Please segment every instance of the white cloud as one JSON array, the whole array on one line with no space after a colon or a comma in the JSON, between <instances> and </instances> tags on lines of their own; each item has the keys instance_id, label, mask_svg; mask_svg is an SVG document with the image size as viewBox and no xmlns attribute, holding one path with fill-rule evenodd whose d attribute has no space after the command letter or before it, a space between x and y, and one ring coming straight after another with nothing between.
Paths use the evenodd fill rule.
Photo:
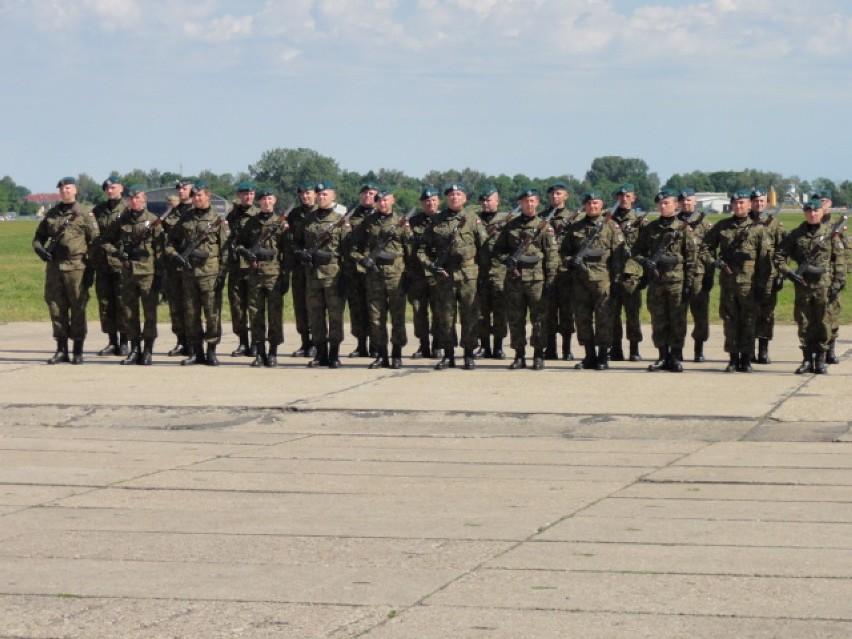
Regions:
<instances>
[{"instance_id":1,"label":"white cloud","mask_svg":"<svg viewBox=\"0 0 852 639\"><path fill-rule=\"evenodd\" d=\"M136 25L142 16L142 12L138 3L134 0L84 0L83 9L88 10L100 18L101 26L107 31L126 29Z\"/></svg>"}]
</instances>

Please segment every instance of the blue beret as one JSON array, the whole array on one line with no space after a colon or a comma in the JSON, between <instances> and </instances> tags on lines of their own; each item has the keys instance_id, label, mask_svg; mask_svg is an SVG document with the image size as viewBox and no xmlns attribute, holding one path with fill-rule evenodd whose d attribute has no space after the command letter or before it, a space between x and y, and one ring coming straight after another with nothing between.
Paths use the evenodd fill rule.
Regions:
<instances>
[{"instance_id":1,"label":"blue beret","mask_svg":"<svg viewBox=\"0 0 852 639\"><path fill-rule=\"evenodd\" d=\"M121 181L119 177L115 175L110 175L102 184L102 190L106 190L108 186L117 184L121 184Z\"/></svg>"},{"instance_id":2,"label":"blue beret","mask_svg":"<svg viewBox=\"0 0 852 639\"><path fill-rule=\"evenodd\" d=\"M547 193L550 193L556 190L563 190L568 191L568 188L566 184L562 182L556 182L552 184L547 188Z\"/></svg>"},{"instance_id":3,"label":"blue beret","mask_svg":"<svg viewBox=\"0 0 852 639\"><path fill-rule=\"evenodd\" d=\"M493 194L499 192L496 186L492 184L488 184L480 191L479 199L482 200L487 198Z\"/></svg>"}]
</instances>

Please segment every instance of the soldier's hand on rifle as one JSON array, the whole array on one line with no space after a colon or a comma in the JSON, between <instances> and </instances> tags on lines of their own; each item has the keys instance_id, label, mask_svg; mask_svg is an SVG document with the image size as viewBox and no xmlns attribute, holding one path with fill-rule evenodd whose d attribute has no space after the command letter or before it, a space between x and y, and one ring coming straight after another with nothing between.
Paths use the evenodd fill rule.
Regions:
<instances>
[{"instance_id":1,"label":"soldier's hand on rifle","mask_svg":"<svg viewBox=\"0 0 852 639\"><path fill-rule=\"evenodd\" d=\"M647 258L642 258L641 263L646 272L653 273L657 272L658 265L653 259Z\"/></svg>"},{"instance_id":2,"label":"soldier's hand on rifle","mask_svg":"<svg viewBox=\"0 0 852 639\"><path fill-rule=\"evenodd\" d=\"M34 248L35 253L39 256L40 259L45 262L49 262L53 260L53 255L48 251L40 244L36 244Z\"/></svg>"},{"instance_id":3,"label":"soldier's hand on rifle","mask_svg":"<svg viewBox=\"0 0 852 639\"><path fill-rule=\"evenodd\" d=\"M517 261L512 255L508 255L500 262L504 265L509 269L514 270L517 266Z\"/></svg>"},{"instance_id":4,"label":"soldier's hand on rifle","mask_svg":"<svg viewBox=\"0 0 852 639\"><path fill-rule=\"evenodd\" d=\"M372 258L368 256L364 256L358 260L358 264L367 270L375 270L376 266L375 262Z\"/></svg>"},{"instance_id":5,"label":"soldier's hand on rifle","mask_svg":"<svg viewBox=\"0 0 852 639\"><path fill-rule=\"evenodd\" d=\"M785 277L795 283L801 286L806 286L806 281L805 283L804 278L793 271L788 271L785 273Z\"/></svg>"},{"instance_id":6,"label":"soldier's hand on rifle","mask_svg":"<svg viewBox=\"0 0 852 639\"><path fill-rule=\"evenodd\" d=\"M129 260L129 256L123 249L117 249L113 252L113 256L123 262Z\"/></svg>"},{"instance_id":7,"label":"soldier's hand on rifle","mask_svg":"<svg viewBox=\"0 0 852 639\"><path fill-rule=\"evenodd\" d=\"M720 270L724 270L728 268L728 265L726 261L722 259L719 259L714 262L714 266L715 268Z\"/></svg>"},{"instance_id":8,"label":"soldier's hand on rifle","mask_svg":"<svg viewBox=\"0 0 852 639\"><path fill-rule=\"evenodd\" d=\"M313 258L310 252L303 250L296 251L296 255L299 259L302 264L309 265L313 265Z\"/></svg>"},{"instance_id":9,"label":"soldier's hand on rifle","mask_svg":"<svg viewBox=\"0 0 852 639\"><path fill-rule=\"evenodd\" d=\"M257 256L246 248L241 246L237 249L237 253L250 263L254 263L257 262Z\"/></svg>"},{"instance_id":10,"label":"soldier's hand on rifle","mask_svg":"<svg viewBox=\"0 0 852 639\"><path fill-rule=\"evenodd\" d=\"M843 287L843 286L837 283L832 283L828 291L828 297L829 301L834 302L838 297Z\"/></svg>"},{"instance_id":11,"label":"soldier's hand on rifle","mask_svg":"<svg viewBox=\"0 0 852 639\"><path fill-rule=\"evenodd\" d=\"M181 267L185 267L189 266L187 261L182 255L178 254L174 254L173 259L176 264Z\"/></svg>"},{"instance_id":12,"label":"soldier's hand on rifle","mask_svg":"<svg viewBox=\"0 0 852 639\"><path fill-rule=\"evenodd\" d=\"M573 256L569 261L569 268L576 270L582 270L585 265L582 258L579 256Z\"/></svg>"}]
</instances>

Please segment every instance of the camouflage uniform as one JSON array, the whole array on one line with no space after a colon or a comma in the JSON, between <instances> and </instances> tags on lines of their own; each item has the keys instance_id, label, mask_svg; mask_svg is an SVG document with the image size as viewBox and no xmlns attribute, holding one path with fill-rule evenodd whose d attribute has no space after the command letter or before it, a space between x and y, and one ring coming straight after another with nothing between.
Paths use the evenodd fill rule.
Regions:
<instances>
[{"instance_id":1,"label":"camouflage uniform","mask_svg":"<svg viewBox=\"0 0 852 639\"><path fill-rule=\"evenodd\" d=\"M593 217L585 216L567 228L560 248L563 270L570 271L574 313L578 342L585 347L585 358L576 368L592 368L600 370L607 368L608 353L613 337L613 315L610 295L612 281L619 282L624 237L619 226L601 214ZM578 255L585 244L587 248L585 258ZM587 238L595 238L587 244Z\"/></svg>"},{"instance_id":2,"label":"camouflage uniform","mask_svg":"<svg viewBox=\"0 0 852 639\"><path fill-rule=\"evenodd\" d=\"M379 366L401 368L401 349L407 342L405 319L406 299L401 290L401 280L410 251L411 233L407 218L395 212L386 214L376 211L366 217L358 227L353 230L350 236L351 259L366 276L366 295L370 325L370 337L372 346L376 349L377 359L371 366L375 368ZM392 326L390 341L393 347L392 364L388 361L388 335L387 320L389 312Z\"/></svg>"},{"instance_id":3,"label":"camouflage uniform","mask_svg":"<svg viewBox=\"0 0 852 639\"><path fill-rule=\"evenodd\" d=\"M766 297L771 288L770 276L771 272L769 242L763 227L754 224L750 217L731 216L715 224L707 233L702 249L704 262L712 262L722 268L719 275L720 291L720 316L723 321L724 333L724 350L732 357L726 370L751 371L750 356L754 341L755 313L758 299Z\"/></svg>"},{"instance_id":4,"label":"camouflage uniform","mask_svg":"<svg viewBox=\"0 0 852 639\"><path fill-rule=\"evenodd\" d=\"M699 248L699 260L701 261L703 274L700 280L696 278L687 302L693 321L693 330L691 336L694 341L694 361L699 362L704 361L703 345L709 338L709 304L710 292L713 286L715 273L713 263L704 262L701 258L700 247L712 225L702 214L688 214L681 213L676 217L681 223L688 220L691 230L691 234L694 242Z\"/></svg>"},{"instance_id":5,"label":"camouflage uniform","mask_svg":"<svg viewBox=\"0 0 852 639\"><path fill-rule=\"evenodd\" d=\"M423 235L423 241L418 250L418 257L424 268L435 276L436 312L434 318L435 342L443 351L444 357L435 368L441 369L455 366L454 352L455 319L458 312L461 326L461 345L465 351L465 368L470 369L474 367L473 352L478 343L478 317L476 301L476 287L478 276L477 254L486 239L477 213L468 210L455 211L449 208L444 208L434 216L434 220Z\"/></svg>"},{"instance_id":6,"label":"camouflage uniform","mask_svg":"<svg viewBox=\"0 0 852 639\"><path fill-rule=\"evenodd\" d=\"M57 204L48 211L37 227L32 244L34 249L46 263L44 297L49 310L52 326L52 333L57 342L57 352L47 363L68 362L68 338L73 341L73 363L82 363L82 348L87 333L86 310L93 271L87 264L99 234L96 220L88 208L77 202Z\"/></svg>"},{"instance_id":7,"label":"camouflage uniform","mask_svg":"<svg viewBox=\"0 0 852 639\"><path fill-rule=\"evenodd\" d=\"M187 248L200 239L198 246L188 254L182 273L184 306L184 323L186 331L188 357L180 363L185 364L206 363L217 366L216 347L221 339L221 294L227 271L229 227L226 220L220 218L212 208L201 209L193 207L182 219L169 235L166 253L171 259L178 259ZM204 342L207 347L206 357L203 350ZM202 314L205 319L202 327Z\"/></svg>"},{"instance_id":8,"label":"camouflage uniform","mask_svg":"<svg viewBox=\"0 0 852 639\"><path fill-rule=\"evenodd\" d=\"M506 268L500 261L494 259L494 248L501 231L511 217L517 217L517 213L510 214L505 212L497 211L493 212L480 212L479 216L484 230L485 241L479 254L479 271L477 291L479 315L479 336L484 356L493 356L496 351L502 353L502 343L508 333L508 324L505 292ZM491 348L491 338L492 334L494 338L494 349Z\"/></svg>"},{"instance_id":9,"label":"camouflage uniform","mask_svg":"<svg viewBox=\"0 0 852 639\"><path fill-rule=\"evenodd\" d=\"M310 356L311 343L307 301L307 283L305 270L301 264L293 260L295 250L304 250L304 246L296 243L296 238L303 238L302 226L306 217L317 208L315 204L309 206L301 204L290 212L288 219L288 229L285 233L285 242L293 249L285 254L283 266L285 270L291 274L291 292L296 329L301 339L301 347L292 355L297 356Z\"/></svg>"},{"instance_id":10,"label":"camouflage uniform","mask_svg":"<svg viewBox=\"0 0 852 639\"><path fill-rule=\"evenodd\" d=\"M795 372L801 373L810 372L825 373L825 355L832 341L832 322L831 303L838 298L841 290L845 287L847 270L846 248L839 234L834 232L833 224L824 222L810 226L806 221L787 235L778 246L775 261L780 272L789 276L793 271L787 262L788 258L795 261L801 266L804 262L808 265L800 275L801 281L795 283L794 315L798 326L798 334L804 357L803 365Z\"/></svg>"},{"instance_id":11,"label":"camouflage uniform","mask_svg":"<svg viewBox=\"0 0 852 639\"><path fill-rule=\"evenodd\" d=\"M565 269L560 267L556 274L551 293L547 297L547 325L548 329L547 344L547 359L557 359L556 344L556 334L562 335L562 357L566 360L574 359L571 350L571 336L575 332L573 304L573 295L571 289L571 274ZM564 236L571 224L577 221L580 213L570 211L564 207L556 211L550 221L555 233L557 246L561 246Z\"/></svg>"},{"instance_id":12,"label":"camouflage uniform","mask_svg":"<svg viewBox=\"0 0 852 639\"><path fill-rule=\"evenodd\" d=\"M835 351L835 344L839 333L841 313L841 303L840 298L838 295L835 299L830 301L828 307L828 312L831 319L831 339L825 363L832 364L840 363ZM848 227L844 226L838 235L838 240L844 248L845 254L844 258L847 266L847 273L852 269L852 245L849 238L848 231ZM828 212L823 218L823 221L827 223L831 222L831 216Z\"/></svg>"},{"instance_id":13,"label":"camouflage uniform","mask_svg":"<svg viewBox=\"0 0 852 639\"><path fill-rule=\"evenodd\" d=\"M530 342L534 350L534 369L542 369L547 337L547 314L548 294L552 289L559 263L559 249L552 226L537 216L518 215L505 225L493 247L492 269L497 265L504 265L507 314L510 328L511 346L516 353L515 368L526 367L523 359L527 342L526 331L527 315L529 315L532 330ZM521 247L527 242L526 248Z\"/></svg>"},{"instance_id":14,"label":"camouflage uniform","mask_svg":"<svg viewBox=\"0 0 852 639\"><path fill-rule=\"evenodd\" d=\"M703 267L698 257L700 247L696 243L689 222L680 221L675 216L667 217L661 216L642 228L633 251L633 259L644 267L648 279L647 306L651 316L653 343L660 353L657 362L649 366L649 370L669 370L675 372L682 372L683 349L687 328L686 318L688 302L697 281L700 285Z\"/></svg>"},{"instance_id":15,"label":"camouflage uniform","mask_svg":"<svg viewBox=\"0 0 852 639\"><path fill-rule=\"evenodd\" d=\"M344 238L349 231L348 225L334 207L325 209L318 208L307 215L301 227L296 229L295 245L306 247L296 252L306 273L308 314L311 337L318 353L310 365L338 367L339 345L343 339L343 324L344 302L340 292L339 278L343 276L341 272L341 252Z\"/></svg>"},{"instance_id":16,"label":"camouflage uniform","mask_svg":"<svg viewBox=\"0 0 852 639\"><path fill-rule=\"evenodd\" d=\"M775 310L777 303L777 295L783 283L783 278L779 276L774 263L774 259L777 248L784 236L782 224L776 217L772 216L763 221L755 220L756 223L762 225L765 230L771 265L770 276L771 285L767 295L758 300L755 309L755 336L759 343L758 356L752 360L765 364L770 363L768 352L768 342L773 339L775 318Z\"/></svg>"},{"instance_id":17,"label":"camouflage uniform","mask_svg":"<svg viewBox=\"0 0 852 639\"><path fill-rule=\"evenodd\" d=\"M122 263L122 308L125 324L132 347L122 364L137 364L150 365L154 342L157 336L157 308L161 282L159 274L163 266L165 236L160 218L146 209L137 211L127 208L123 214L109 225L102 236L102 246L106 254ZM145 324L140 327L140 303ZM140 343L144 339L144 348Z\"/></svg>"},{"instance_id":18,"label":"camouflage uniform","mask_svg":"<svg viewBox=\"0 0 852 639\"><path fill-rule=\"evenodd\" d=\"M610 355L611 359L615 361L623 360L622 337L625 333L630 345L630 361L640 361L638 345L643 339L641 328L640 315L642 303L641 286L632 291L627 288L618 288L613 292L611 300L611 310L613 314L613 322L612 347ZM637 215L632 209L628 210L619 208L614 213L611 219L621 227L624 241L619 250L621 254L617 258L619 263L624 265L631 256L640 231L648 222L646 217ZM625 315L625 327L623 332L621 320L622 308Z\"/></svg>"},{"instance_id":19,"label":"camouflage uniform","mask_svg":"<svg viewBox=\"0 0 852 639\"><path fill-rule=\"evenodd\" d=\"M435 311L434 284L434 275L424 270L423 266L417 256L418 249L422 242L423 236L431 222L431 217L421 211L409 218L411 237L410 251L406 263L404 277L406 281L408 301L412 308L414 334L420 343L420 348L412 357L431 357L430 338L432 331L430 316L434 318Z\"/></svg>"},{"instance_id":20,"label":"camouflage uniform","mask_svg":"<svg viewBox=\"0 0 852 639\"><path fill-rule=\"evenodd\" d=\"M282 265L288 252L286 245L289 232L288 221L270 212L258 211L243 221L237 239L233 244L241 259L248 264L249 273L247 279L248 309L251 320L251 334L256 357L252 365L273 367L277 365L277 348L284 342L283 325L283 291L288 286L289 274Z\"/></svg>"},{"instance_id":21,"label":"camouflage uniform","mask_svg":"<svg viewBox=\"0 0 852 639\"><path fill-rule=\"evenodd\" d=\"M358 349L349 355L362 357L370 355L370 350L367 346L367 340L370 335L370 322L368 310L366 274L363 269L359 270L357 264L351 260L351 246L349 238L345 238L342 250L346 300L349 308L350 332L358 341ZM354 208L349 220L349 225L354 231L374 209L360 204Z\"/></svg>"},{"instance_id":22,"label":"camouflage uniform","mask_svg":"<svg viewBox=\"0 0 852 639\"><path fill-rule=\"evenodd\" d=\"M163 276L164 274L163 289L169 309L171 329L177 340L176 346L167 353L171 356L186 354L187 334L185 323L185 309L183 285L183 275L184 267L173 259L167 259L164 265ZM171 238L184 216L192 210L192 202L181 202L162 217L167 245Z\"/></svg>"},{"instance_id":23,"label":"camouflage uniform","mask_svg":"<svg viewBox=\"0 0 852 639\"><path fill-rule=\"evenodd\" d=\"M234 250L229 250L229 258L227 267L228 275L228 297L231 315L232 332L239 337L239 347L230 355L237 356L250 354L249 330L251 322L248 299L249 295L249 278L253 269L250 264ZM258 209L253 205L235 204L226 217L231 235L233 248L242 227L249 219L258 213ZM253 342L262 341L253 339Z\"/></svg>"},{"instance_id":24,"label":"camouflage uniform","mask_svg":"<svg viewBox=\"0 0 852 639\"><path fill-rule=\"evenodd\" d=\"M95 275L95 292L97 297L101 330L109 336L109 344L97 354L101 355L113 354L127 355L127 346L128 330L123 321L121 293L122 273L121 261L99 249L92 252ZM103 236L108 226L120 217L126 209L124 201L120 198L101 202L93 208L92 212L97 222L100 235Z\"/></svg>"}]
</instances>

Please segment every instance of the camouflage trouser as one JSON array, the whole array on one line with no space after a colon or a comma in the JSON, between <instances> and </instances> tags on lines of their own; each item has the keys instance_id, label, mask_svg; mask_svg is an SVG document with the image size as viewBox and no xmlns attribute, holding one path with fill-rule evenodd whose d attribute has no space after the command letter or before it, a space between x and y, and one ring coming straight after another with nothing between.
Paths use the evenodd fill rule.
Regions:
<instances>
[{"instance_id":1,"label":"camouflage trouser","mask_svg":"<svg viewBox=\"0 0 852 639\"><path fill-rule=\"evenodd\" d=\"M452 349L455 345L455 321L457 312L460 319L461 329L461 347L467 349L477 348L478 342L478 315L476 301L476 278L457 281L451 276L450 278L435 278L434 288L435 294L434 334L436 346L443 349Z\"/></svg>"},{"instance_id":2,"label":"camouflage trouser","mask_svg":"<svg viewBox=\"0 0 852 639\"><path fill-rule=\"evenodd\" d=\"M321 280L313 276L307 277L307 305L311 337L313 344L317 345L327 342L337 345L343 340L343 322L344 302L338 291L338 278L344 276L341 272L334 277Z\"/></svg>"},{"instance_id":3,"label":"camouflage trouser","mask_svg":"<svg viewBox=\"0 0 852 639\"><path fill-rule=\"evenodd\" d=\"M536 350L543 350L546 346L547 327L546 323L547 311L547 298L543 296L544 281L524 281L509 275L506 280L505 288L506 292L506 306L509 323L511 348L516 351L523 349L527 343L526 332L527 316L529 315L531 330L530 344Z\"/></svg>"},{"instance_id":4,"label":"camouflage trouser","mask_svg":"<svg viewBox=\"0 0 852 639\"><path fill-rule=\"evenodd\" d=\"M720 283L720 296L719 311L720 317L723 321L724 335L724 351L728 353L750 353L754 345L755 308L756 303L751 285L739 286L735 284L727 284L724 279Z\"/></svg>"},{"instance_id":5,"label":"camouflage trouser","mask_svg":"<svg viewBox=\"0 0 852 639\"><path fill-rule=\"evenodd\" d=\"M557 333L566 338L575 332L575 326L573 304L573 294L571 288L571 272L559 272L556 276L552 292L548 297L547 308L547 321L548 333L552 335Z\"/></svg>"},{"instance_id":6,"label":"camouflage trouser","mask_svg":"<svg viewBox=\"0 0 852 639\"><path fill-rule=\"evenodd\" d=\"M637 288L635 292L629 293L624 291L619 295L612 297L610 305L612 314L612 342L620 342L624 334L621 322L621 309L625 311L626 338L631 342L641 342L643 338L641 330L640 315L642 300L641 290Z\"/></svg>"},{"instance_id":7,"label":"camouflage trouser","mask_svg":"<svg viewBox=\"0 0 852 639\"><path fill-rule=\"evenodd\" d=\"M54 338L69 338L73 340L83 340L87 334L86 313L86 306L89 298L88 291L82 286L84 270L82 266L78 270L62 271L54 262L47 263L44 291L44 298L49 310Z\"/></svg>"},{"instance_id":8,"label":"camouflage trouser","mask_svg":"<svg viewBox=\"0 0 852 639\"><path fill-rule=\"evenodd\" d=\"M366 287L368 311L370 323L370 336L372 345L378 347L386 347L388 343L388 334L387 321L389 312L392 326L390 340L392 345L405 346L407 342L407 335L405 322L406 300L400 289L400 275L388 276L381 272L377 274L371 273L366 276Z\"/></svg>"},{"instance_id":9,"label":"camouflage trouser","mask_svg":"<svg viewBox=\"0 0 852 639\"><path fill-rule=\"evenodd\" d=\"M164 288L169 308L171 327L172 332L176 335L181 336L186 336L184 295L183 282L183 269L175 266L169 261L166 267L166 277L164 281Z\"/></svg>"},{"instance_id":10,"label":"camouflage trouser","mask_svg":"<svg viewBox=\"0 0 852 639\"><path fill-rule=\"evenodd\" d=\"M412 309L414 334L418 340L428 339L431 332L430 319L430 312L434 318L434 301L431 294L432 288L427 277L413 277L410 281L407 296L408 301L411 305Z\"/></svg>"},{"instance_id":11,"label":"camouflage trouser","mask_svg":"<svg viewBox=\"0 0 852 639\"><path fill-rule=\"evenodd\" d=\"M249 268L243 269L233 266L228 269L228 298L230 307L231 317L232 331L238 335L249 330L250 322L249 301L249 276L252 269Z\"/></svg>"},{"instance_id":12,"label":"camouflage trouser","mask_svg":"<svg viewBox=\"0 0 852 639\"><path fill-rule=\"evenodd\" d=\"M267 339L270 345L278 345L284 342L283 329L283 297L279 289L279 274L264 274L257 272L250 272L247 282L248 292L248 312L251 319L251 337L254 343L260 343Z\"/></svg>"},{"instance_id":13,"label":"camouflage trouser","mask_svg":"<svg viewBox=\"0 0 852 639\"><path fill-rule=\"evenodd\" d=\"M692 316L694 324L691 336L697 342L703 343L707 341L709 337L709 292L702 291L699 285L694 291L689 300L689 310Z\"/></svg>"},{"instance_id":14,"label":"camouflage trouser","mask_svg":"<svg viewBox=\"0 0 852 639\"><path fill-rule=\"evenodd\" d=\"M203 341L209 344L219 344L221 336L221 294L215 291L216 274L210 275L196 276L188 269L183 271L185 312L184 319L186 329L187 341L194 344ZM202 329L202 315L204 322Z\"/></svg>"},{"instance_id":15,"label":"camouflage trouser","mask_svg":"<svg viewBox=\"0 0 852 639\"><path fill-rule=\"evenodd\" d=\"M755 309L755 337L759 339L772 339L774 334L775 310L777 303L777 292L773 290L773 292L766 297L756 302Z\"/></svg>"},{"instance_id":16,"label":"camouflage trouser","mask_svg":"<svg viewBox=\"0 0 852 639\"><path fill-rule=\"evenodd\" d=\"M349 308L350 330L352 335L357 339L366 339L369 335L369 318L367 309L366 288L366 274L357 272L354 267L347 267L343 276L346 277L346 297Z\"/></svg>"},{"instance_id":17,"label":"camouflage trouser","mask_svg":"<svg viewBox=\"0 0 852 639\"><path fill-rule=\"evenodd\" d=\"M157 310L159 291L154 290L154 275L135 275L128 272L123 274L122 285L122 301L123 322L130 341L137 341L141 338L154 340L157 336ZM141 306L144 323L140 328L140 306Z\"/></svg>"},{"instance_id":18,"label":"camouflage trouser","mask_svg":"<svg viewBox=\"0 0 852 639\"><path fill-rule=\"evenodd\" d=\"M612 344L613 319L614 315L611 307L610 288L610 280L591 281L584 279L578 273L572 280L572 289L574 300L574 313L578 342L582 345L591 345L607 348Z\"/></svg>"},{"instance_id":19,"label":"camouflage trouser","mask_svg":"<svg viewBox=\"0 0 852 639\"><path fill-rule=\"evenodd\" d=\"M501 339L505 338L508 328L506 295L503 280L488 279L477 289L479 315L478 330L480 340L488 340L492 335L496 338Z\"/></svg>"},{"instance_id":20,"label":"camouflage trouser","mask_svg":"<svg viewBox=\"0 0 852 639\"><path fill-rule=\"evenodd\" d=\"M310 334L307 303L307 290L306 275L303 268L296 267L292 271L291 285L290 290L292 294L293 310L297 332L303 337L308 337Z\"/></svg>"},{"instance_id":21,"label":"camouflage trouser","mask_svg":"<svg viewBox=\"0 0 852 639\"><path fill-rule=\"evenodd\" d=\"M102 332L108 334L122 332L128 332L123 319L121 294L122 274L107 270L98 270L95 275L95 291L98 303L99 317Z\"/></svg>"},{"instance_id":22,"label":"camouflage trouser","mask_svg":"<svg viewBox=\"0 0 852 639\"><path fill-rule=\"evenodd\" d=\"M796 285L794 307L794 316L798 326L798 335L801 347L805 349L810 347L819 348L824 351L828 350L832 335L832 317L829 308L831 304L828 300L828 289L824 287L818 288L806 288Z\"/></svg>"},{"instance_id":23,"label":"camouflage trouser","mask_svg":"<svg viewBox=\"0 0 852 639\"><path fill-rule=\"evenodd\" d=\"M654 281L648 286L647 299L647 307L651 316L653 345L658 349L683 347L687 330L686 322L687 304L683 296L683 285L682 281L664 282L659 283Z\"/></svg>"},{"instance_id":24,"label":"camouflage trouser","mask_svg":"<svg viewBox=\"0 0 852 639\"><path fill-rule=\"evenodd\" d=\"M827 311L829 315L831 324L831 338L832 340L837 338L839 332L841 311L841 303L839 298L829 302Z\"/></svg>"}]
</instances>

